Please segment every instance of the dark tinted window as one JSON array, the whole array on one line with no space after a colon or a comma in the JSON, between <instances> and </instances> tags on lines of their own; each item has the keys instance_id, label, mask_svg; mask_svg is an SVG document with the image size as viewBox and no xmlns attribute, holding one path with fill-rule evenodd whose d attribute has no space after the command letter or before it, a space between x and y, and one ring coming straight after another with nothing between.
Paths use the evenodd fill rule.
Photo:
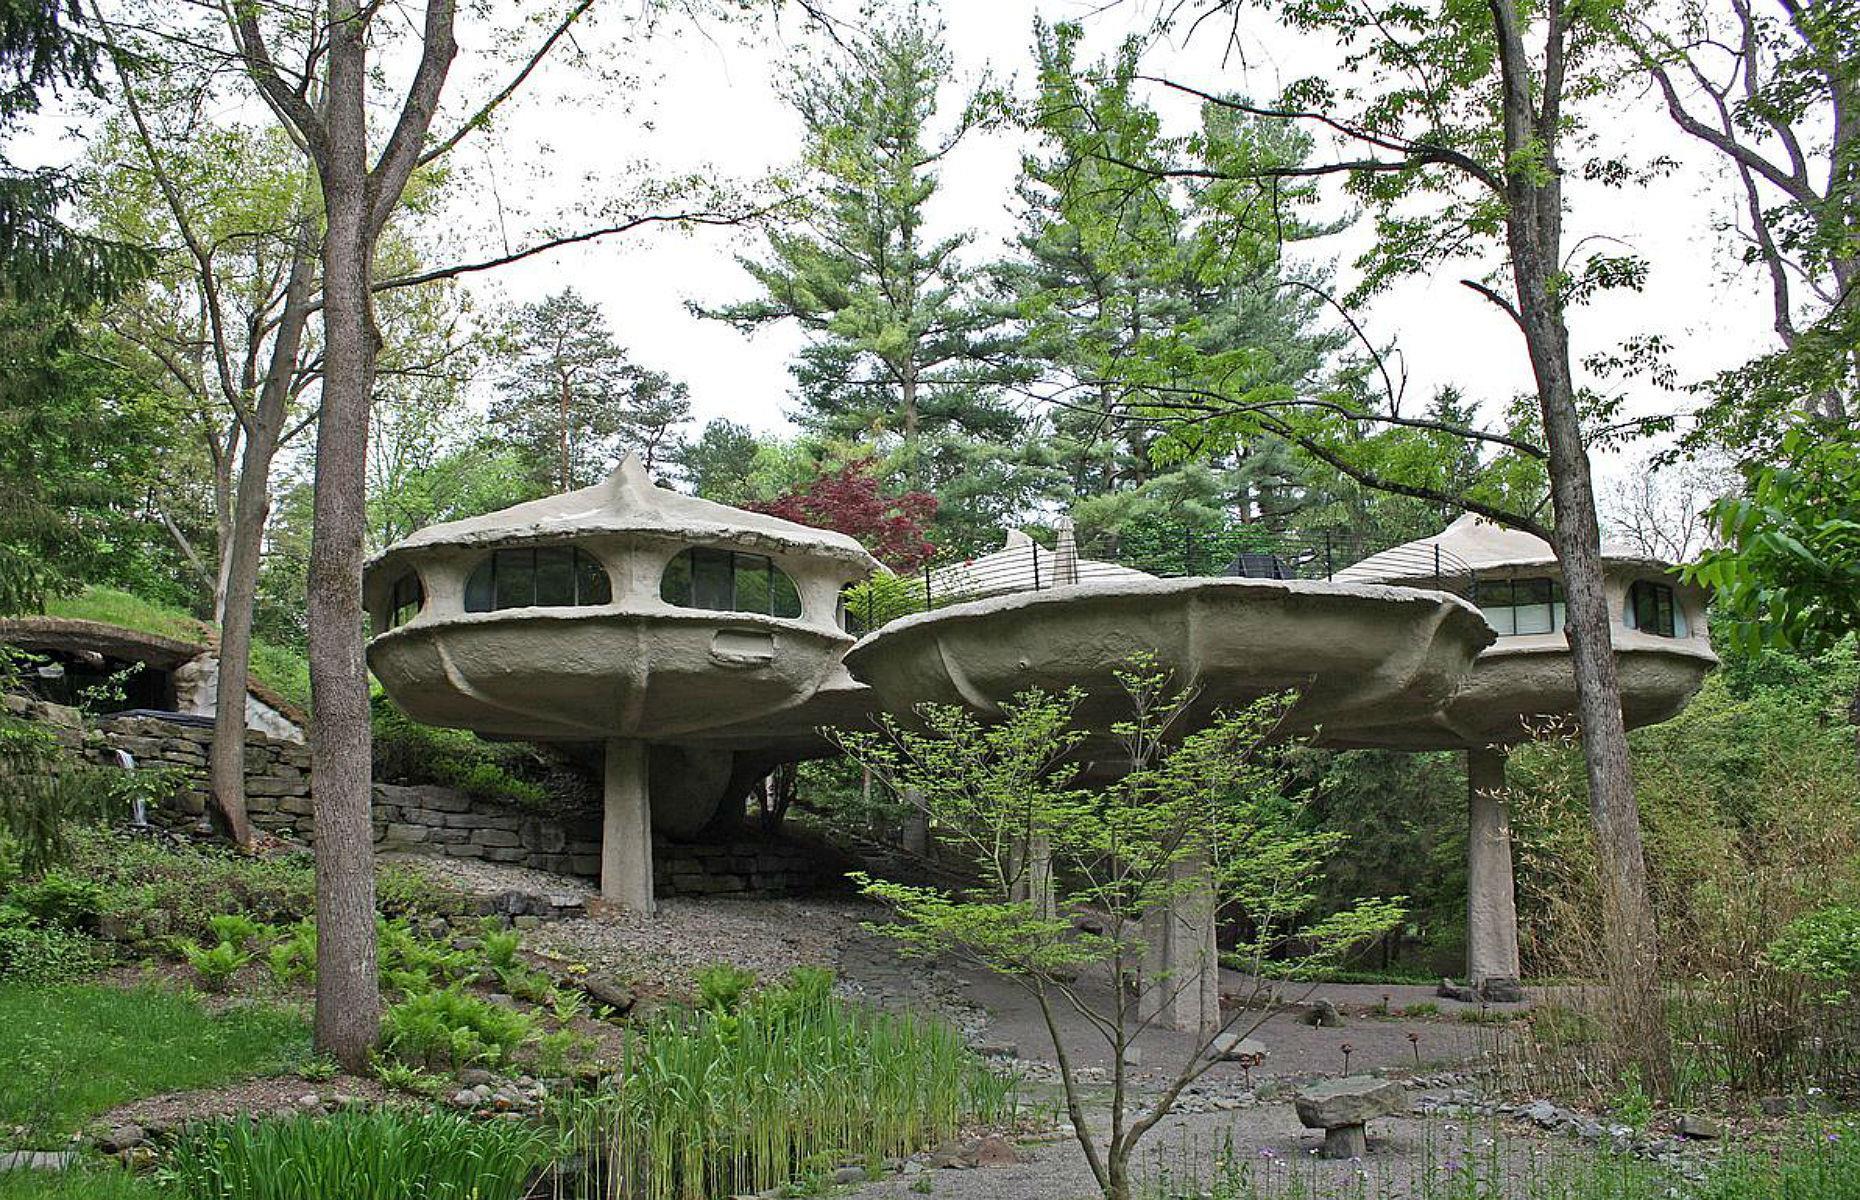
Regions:
<instances>
[{"instance_id":1,"label":"dark tinted window","mask_svg":"<svg viewBox=\"0 0 1860 1200\"><path fill-rule=\"evenodd\" d=\"M418 575L410 571L397 578L390 593L386 627L391 629L404 624L418 614L424 602L423 588Z\"/></svg>"},{"instance_id":2,"label":"dark tinted window","mask_svg":"<svg viewBox=\"0 0 1860 1200\"><path fill-rule=\"evenodd\" d=\"M563 607L605 604L611 602L611 583L599 560L575 547L551 546L510 548L496 551L476 568L466 582L465 609L471 613L518 607Z\"/></svg>"},{"instance_id":3,"label":"dark tinted window","mask_svg":"<svg viewBox=\"0 0 1860 1200\"><path fill-rule=\"evenodd\" d=\"M691 548L672 558L662 577L661 596L667 603L677 606L719 611L751 612L791 618L800 616L801 606L795 583L767 556L709 548Z\"/></svg>"},{"instance_id":4,"label":"dark tinted window","mask_svg":"<svg viewBox=\"0 0 1860 1200\"><path fill-rule=\"evenodd\" d=\"M1632 583L1629 593L1629 611L1633 627L1642 632L1667 637L1677 637L1674 594L1671 586L1642 580Z\"/></svg>"},{"instance_id":5,"label":"dark tinted window","mask_svg":"<svg viewBox=\"0 0 1860 1200\"><path fill-rule=\"evenodd\" d=\"M1474 583L1473 598L1483 614L1501 636L1551 633L1561 630L1564 624L1564 595L1560 583L1546 577L1518 579L1479 579Z\"/></svg>"}]
</instances>

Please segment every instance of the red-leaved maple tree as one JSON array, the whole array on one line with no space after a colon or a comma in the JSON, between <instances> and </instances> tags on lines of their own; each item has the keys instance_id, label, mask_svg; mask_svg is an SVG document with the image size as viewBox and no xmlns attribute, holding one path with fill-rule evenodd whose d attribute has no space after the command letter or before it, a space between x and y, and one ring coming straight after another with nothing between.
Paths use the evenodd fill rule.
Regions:
<instances>
[{"instance_id":1,"label":"red-leaved maple tree","mask_svg":"<svg viewBox=\"0 0 1860 1200\"><path fill-rule=\"evenodd\" d=\"M839 469L822 473L804 487L779 498L749 506L756 511L853 536L891 570L902 573L915 570L931 557L935 549L926 531L937 510L938 500L927 492L913 491L893 496L884 494L872 470L873 460L869 457L843 464Z\"/></svg>"}]
</instances>

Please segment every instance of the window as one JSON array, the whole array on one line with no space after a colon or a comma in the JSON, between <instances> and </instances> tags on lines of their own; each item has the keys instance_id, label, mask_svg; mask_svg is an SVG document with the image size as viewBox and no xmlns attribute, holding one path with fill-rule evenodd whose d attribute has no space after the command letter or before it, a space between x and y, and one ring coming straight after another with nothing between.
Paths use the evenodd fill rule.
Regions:
<instances>
[{"instance_id":1,"label":"window","mask_svg":"<svg viewBox=\"0 0 1860 1200\"><path fill-rule=\"evenodd\" d=\"M1483 614L1500 636L1512 636L1555 633L1564 627L1564 595L1560 583L1548 578L1526 578L1522 579L1479 579L1474 583L1473 598Z\"/></svg>"},{"instance_id":2,"label":"window","mask_svg":"<svg viewBox=\"0 0 1860 1200\"><path fill-rule=\"evenodd\" d=\"M721 611L752 612L787 618L799 617L802 608L794 582L767 556L707 548L691 548L672 558L662 578L661 597L674 606Z\"/></svg>"},{"instance_id":3,"label":"window","mask_svg":"<svg viewBox=\"0 0 1860 1200\"><path fill-rule=\"evenodd\" d=\"M564 607L608 604L611 600L611 585L605 570L594 557L575 547L549 546L499 549L478 565L466 582L465 609L471 613L519 607Z\"/></svg>"},{"instance_id":4,"label":"window","mask_svg":"<svg viewBox=\"0 0 1860 1200\"><path fill-rule=\"evenodd\" d=\"M1637 580L1629 588L1625 616L1627 625L1642 632L1665 637L1682 636L1685 632L1683 616L1677 608L1673 589L1667 585L1645 580Z\"/></svg>"},{"instance_id":5,"label":"window","mask_svg":"<svg viewBox=\"0 0 1860 1200\"><path fill-rule=\"evenodd\" d=\"M404 624L418 614L424 603L423 587L417 574L410 571L397 578L390 591L386 628L392 629Z\"/></svg>"}]
</instances>

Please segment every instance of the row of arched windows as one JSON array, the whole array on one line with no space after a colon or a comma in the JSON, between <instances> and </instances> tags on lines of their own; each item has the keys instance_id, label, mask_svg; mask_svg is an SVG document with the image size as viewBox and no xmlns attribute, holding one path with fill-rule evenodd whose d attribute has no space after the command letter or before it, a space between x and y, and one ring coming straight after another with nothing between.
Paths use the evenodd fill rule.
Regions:
<instances>
[{"instance_id":1,"label":"row of arched windows","mask_svg":"<svg viewBox=\"0 0 1860 1200\"><path fill-rule=\"evenodd\" d=\"M465 585L464 611L475 613L526 607L573 607L611 604L611 580L597 558L574 546L539 546L496 549L473 569ZM801 616L800 596L795 583L769 556L696 546L674 555L661 577L660 598L677 607L753 613L788 618ZM396 628L416 616L424 604L424 591L417 573L409 569L390 588L385 627Z\"/></svg>"}]
</instances>

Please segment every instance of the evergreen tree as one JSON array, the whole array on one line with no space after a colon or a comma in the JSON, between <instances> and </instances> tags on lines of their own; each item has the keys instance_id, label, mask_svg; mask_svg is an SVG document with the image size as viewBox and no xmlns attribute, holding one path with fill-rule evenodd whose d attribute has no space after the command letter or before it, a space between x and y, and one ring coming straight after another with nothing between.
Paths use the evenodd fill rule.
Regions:
<instances>
[{"instance_id":1,"label":"evergreen tree","mask_svg":"<svg viewBox=\"0 0 1860 1200\"><path fill-rule=\"evenodd\" d=\"M993 541L993 526L1030 500L1037 480L1025 451L1028 420L1005 401L993 364L1006 348L1004 309L989 300L983 272L964 261L970 235L931 236L925 213L938 188L937 166L978 123L984 104L975 98L946 130L935 128L940 88L952 71L941 28L914 7L900 16L873 18L867 36L800 73L787 96L805 126L804 168L816 188L812 210L790 228L770 233L765 256L740 260L760 288L756 298L699 312L750 331L778 322L795 321L809 340L793 366L801 426L814 436L876 448L890 490L928 490L938 495L941 542Z\"/></svg>"},{"instance_id":2,"label":"evergreen tree","mask_svg":"<svg viewBox=\"0 0 1860 1200\"><path fill-rule=\"evenodd\" d=\"M601 309L569 288L519 310L505 335L505 370L490 415L504 441L518 457L526 483L536 496L596 483L622 454L636 449L649 463L690 410L685 387L662 374L635 366L613 336Z\"/></svg>"}]
</instances>

